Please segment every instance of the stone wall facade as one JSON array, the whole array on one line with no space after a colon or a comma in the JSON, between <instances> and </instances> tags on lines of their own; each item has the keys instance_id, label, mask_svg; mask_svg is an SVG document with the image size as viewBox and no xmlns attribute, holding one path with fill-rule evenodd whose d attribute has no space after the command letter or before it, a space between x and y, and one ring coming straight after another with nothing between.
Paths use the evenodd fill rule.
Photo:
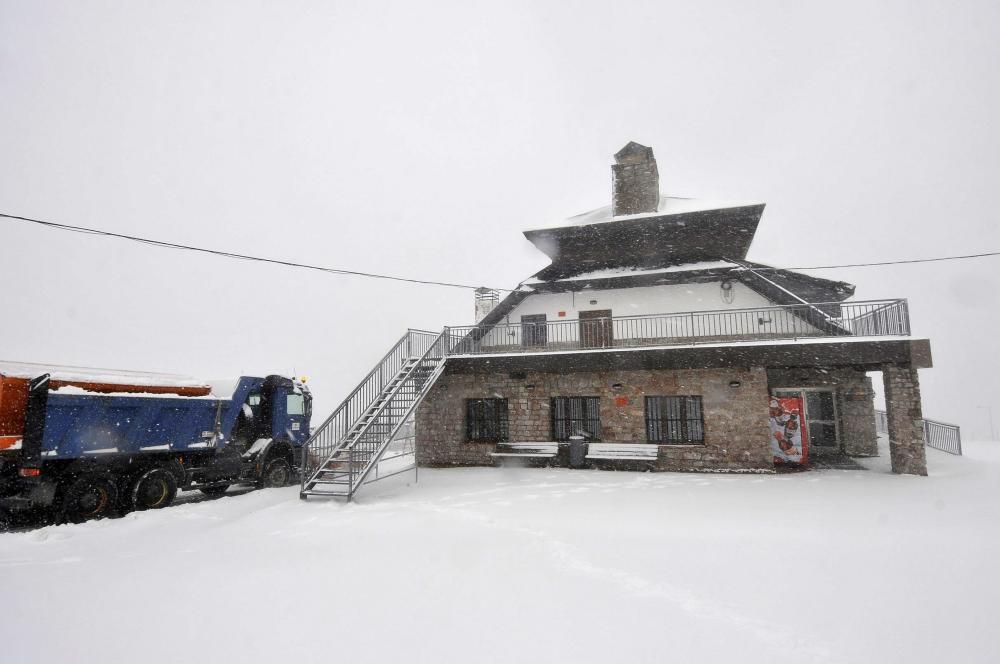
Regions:
<instances>
[{"instance_id":1,"label":"stone wall facade","mask_svg":"<svg viewBox=\"0 0 1000 664\"><path fill-rule=\"evenodd\" d=\"M553 441L551 405L552 397L600 397L601 443L646 443L645 396L701 395L704 421L704 445L658 445L657 470L772 471L773 461L769 446L767 372L762 368L739 369L647 370L550 373L535 372L442 374L418 408L416 416L417 460L424 466L491 465L495 443L475 443L466 441L466 399L505 398L509 401L509 442Z\"/></svg>"},{"instance_id":2,"label":"stone wall facade","mask_svg":"<svg viewBox=\"0 0 1000 664\"><path fill-rule=\"evenodd\" d=\"M806 368L768 369L768 382L770 390L801 388L829 388L835 390L835 395L841 451L851 456L864 457L878 455L874 400L874 393L871 380L864 371L846 367L831 368Z\"/></svg>"}]
</instances>

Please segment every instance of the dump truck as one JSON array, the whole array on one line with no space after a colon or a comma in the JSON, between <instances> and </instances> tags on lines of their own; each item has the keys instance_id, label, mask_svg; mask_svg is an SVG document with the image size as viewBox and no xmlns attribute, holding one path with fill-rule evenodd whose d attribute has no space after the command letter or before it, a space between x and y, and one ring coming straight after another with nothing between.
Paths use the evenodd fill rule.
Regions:
<instances>
[{"instance_id":1,"label":"dump truck","mask_svg":"<svg viewBox=\"0 0 1000 664\"><path fill-rule=\"evenodd\" d=\"M10 512L47 507L60 519L76 522L128 511L167 507L180 490L199 490L209 495L219 495L235 484L269 487L286 485L296 478L310 426L312 396L303 381L277 375L240 377L227 388L191 380L178 380L162 375L45 370L33 365L14 365L14 370L0 365L0 509Z\"/></svg>"}]
</instances>

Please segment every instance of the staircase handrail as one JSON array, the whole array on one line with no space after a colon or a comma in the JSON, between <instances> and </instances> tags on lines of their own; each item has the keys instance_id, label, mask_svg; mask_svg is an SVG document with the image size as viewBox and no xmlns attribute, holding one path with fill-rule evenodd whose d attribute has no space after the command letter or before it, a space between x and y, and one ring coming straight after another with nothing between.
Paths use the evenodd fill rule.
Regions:
<instances>
[{"instance_id":1,"label":"staircase handrail","mask_svg":"<svg viewBox=\"0 0 1000 664\"><path fill-rule=\"evenodd\" d=\"M372 399L360 408L357 417L343 424L343 432L338 435L329 451L324 452L324 457L342 446L348 432L361 419L372 402L381 394L386 384L396 376L399 367L385 371L390 360L405 344L407 348L407 359L409 359L409 350L413 334L432 336L439 333L415 329L409 329L402 336L379 361L375 366L358 384L321 425L314 430L303 446L302 459L302 475L301 479L303 486L314 470L307 468L308 453L315 440L326 434L328 429L335 423L345 410L351 407L356 396L362 392L372 378L381 371L384 375L372 389Z\"/></svg>"},{"instance_id":2,"label":"staircase handrail","mask_svg":"<svg viewBox=\"0 0 1000 664\"><path fill-rule=\"evenodd\" d=\"M419 405L422 399L444 367L443 360L428 377L421 389L415 394L412 402L388 435L386 440L390 442L394 439L396 434L410 416ZM351 457L349 475L349 488L348 501L352 498L357 488L361 486L374 467L378 464L388 448L386 443L377 454L373 454L365 466L357 472L357 480L355 478L353 454ZM408 379L425 358L421 358L414 366L408 374ZM386 402L390 402L397 396L398 388ZM445 359L442 354L441 359Z\"/></svg>"},{"instance_id":3,"label":"staircase handrail","mask_svg":"<svg viewBox=\"0 0 1000 664\"><path fill-rule=\"evenodd\" d=\"M430 331L412 329L408 329L404 334L379 361L371 371L359 383L324 422L314 431L317 433L322 429L328 425L330 421L346 407L351 400L365 385L370 378L375 375L398 348L408 341L411 333L415 333L431 335L438 334Z\"/></svg>"},{"instance_id":4,"label":"staircase handrail","mask_svg":"<svg viewBox=\"0 0 1000 664\"><path fill-rule=\"evenodd\" d=\"M413 365L407 372L405 376L391 392L387 396L380 407L373 413L362 429L358 431L348 449L351 449L377 420L379 415L386 409L402 387L410 378L416 369L422 364L441 338L444 336L444 331L435 338L435 340L428 349ZM442 353L441 357L443 360L444 356Z\"/></svg>"}]
</instances>

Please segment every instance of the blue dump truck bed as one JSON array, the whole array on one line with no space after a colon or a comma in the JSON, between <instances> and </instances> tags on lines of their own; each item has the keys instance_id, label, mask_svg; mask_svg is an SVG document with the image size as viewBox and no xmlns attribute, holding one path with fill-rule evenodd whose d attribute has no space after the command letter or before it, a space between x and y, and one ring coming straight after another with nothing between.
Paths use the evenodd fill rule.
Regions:
<instances>
[{"instance_id":1,"label":"blue dump truck bed","mask_svg":"<svg viewBox=\"0 0 1000 664\"><path fill-rule=\"evenodd\" d=\"M259 389L263 382L260 378L242 377L230 399L148 394L94 394L72 388L64 388L48 393L41 455L45 460L74 459L89 455L116 454L169 451L190 451L224 446L229 442L242 405L252 390Z\"/></svg>"},{"instance_id":2,"label":"blue dump truck bed","mask_svg":"<svg viewBox=\"0 0 1000 664\"><path fill-rule=\"evenodd\" d=\"M135 453L174 450L178 451L213 447L224 418L232 409L232 401L203 397L194 398L135 395L112 396L53 392L49 395L41 455L47 459L70 459L93 454Z\"/></svg>"}]
</instances>

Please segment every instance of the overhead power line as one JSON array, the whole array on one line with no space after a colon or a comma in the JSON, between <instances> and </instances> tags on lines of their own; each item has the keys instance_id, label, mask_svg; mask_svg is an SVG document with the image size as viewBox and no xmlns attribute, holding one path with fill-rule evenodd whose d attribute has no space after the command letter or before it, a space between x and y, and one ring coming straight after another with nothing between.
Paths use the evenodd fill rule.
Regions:
<instances>
[{"instance_id":1,"label":"overhead power line","mask_svg":"<svg viewBox=\"0 0 1000 664\"><path fill-rule=\"evenodd\" d=\"M431 280L417 279L391 275L342 269L301 263L193 246L112 232L91 228L59 223L15 215L0 213L0 217L12 220L31 223L54 229L116 238L164 248L197 252L235 259L259 262L324 272L332 274L355 276L420 284L469 289L475 289L481 286ZM492 290L510 291L509 290L496 288Z\"/></svg>"},{"instance_id":2,"label":"overhead power line","mask_svg":"<svg viewBox=\"0 0 1000 664\"><path fill-rule=\"evenodd\" d=\"M432 280L410 278L371 272L366 272L314 265L193 246L112 232L103 230L48 221L15 215L0 213L0 218L31 223L54 229L116 238L164 248L191 251L235 259L259 262L324 272L331 274L355 276L420 284L469 289L475 289L482 286ZM784 267L753 267L756 272L769 271L792 270L798 271L887 266L960 260L1000 256L1000 251L973 254L924 258L835 265ZM492 290L509 292L513 289L501 288L492 288Z\"/></svg>"},{"instance_id":3,"label":"overhead power line","mask_svg":"<svg viewBox=\"0 0 1000 664\"><path fill-rule=\"evenodd\" d=\"M772 270L814 270L848 268L865 267L873 267L895 265L924 263L991 257L1000 255L1000 252L987 252L975 254L938 257L918 259L910 259L876 262L835 265L779 268L773 267L756 267L753 269L757 271Z\"/></svg>"}]
</instances>

